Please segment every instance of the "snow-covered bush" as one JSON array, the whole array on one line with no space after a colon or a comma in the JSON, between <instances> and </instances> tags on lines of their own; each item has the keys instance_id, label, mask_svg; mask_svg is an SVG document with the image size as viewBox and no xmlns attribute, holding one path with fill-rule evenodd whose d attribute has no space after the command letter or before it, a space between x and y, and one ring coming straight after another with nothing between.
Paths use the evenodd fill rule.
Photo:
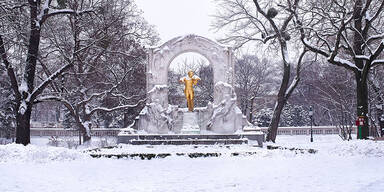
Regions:
<instances>
[{"instance_id":1,"label":"snow-covered bush","mask_svg":"<svg viewBox=\"0 0 384 192\"><path fill-rule=\"evenodd\" d=\"M59 146L59 142L60 142L58 137L56 136L51 136L49 139L48 145L58 147Z\"/></svg>"},{"instance_id":2,"label":"snow-covered bush","mask_svg":"<svg viewBox=\"0 0 384 192\"><path fill-rule=\"evenodd\" d=\"M282 115L281 114L279 126L306 126L310 125L310 121L309 112L303 107L305 106L288 104L283 108ZM272 117L273 113L273 109L269 108L264 108L266 109L262 109L255 114L255 121L258 126L263 127L268 127Z\"/></svg>"},{"instance_id":3,"label":"snow-covered bush","mask_svg":"<svg viewBox=\"0 0 384 192\"><path fill-rule=\"evenodd\" d=\"M76 148L80 145L79 144L78 140L73 137L66 137L60 138L57 136L51 136L47 145L57 147L65 147L71 149L73 148L78 149Z\"/></svg>"},{"instance_id":4,"label":"snow-covered bush","mask_svg":"<svg viewBox=\"0 0 384 192\"><path fill-rule=\"evenodd\" d=\"M304 108L303 106L299 105L293 105L288 103L284 108L283 110L282 117L280 122L280 126L305 126L310 125L310 120L309 111Z\"/></svg>"},{"instance_id":5,"label":"snow-covered bush","mask_svg":"<svg viewBox=\"0 0 384 192\"><path fill-rule=\"evenodd\" d=\"M12 140L4 138L0 138L0 145L5 145L13 142L12 141Z\"/></svg>"},{"instance_id":6,"label":"snow-covered bush","mask_svg":"<svg viewBox=\"0 0 384 192\"><path fill-rule=\"evenodd\" d=\"M268 127L271 121L272 116L273 112L274 111L270 108L264 108L266 109L262 109L255 114L255 121L257 126L264 127Z\"/></svg>"},{"instance_id":7,"label":"snow-covered bush","mask_svg":"<svg viewBox=\"0 0 384 192\"><path fill-rule=\"evenodd\" d=\"M67 137L65 138L64 139L65 144L66 142L66 147L70 149L75 148L76 150L79 145L78 139L77 141L74 137Z\"/></svg>"}]
</instances>

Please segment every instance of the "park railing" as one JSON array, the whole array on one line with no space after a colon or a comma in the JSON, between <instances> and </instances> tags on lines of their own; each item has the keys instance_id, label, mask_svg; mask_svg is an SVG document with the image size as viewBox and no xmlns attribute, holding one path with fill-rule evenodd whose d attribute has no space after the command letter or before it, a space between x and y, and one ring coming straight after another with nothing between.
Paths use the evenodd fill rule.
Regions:
<instances>
[{"instance_id":1,"label":"park railing","mask_svg":"<svg viewBox=\"0 0 384 192\"><path fill-rule=\"evenodd\" d=\"M301 127L279 127L277 133L277 135L310 135L311 127L309 126L303 126ZM335 126L312 126L313 134L320 135L340 134L342 130L339 127ZM269 127L260 127L262 132L264 132L266 135ZM356 126L353 126L352 129L352 134L356 134L356 130L357 130Z\"/></svg>"},{"instance_id":2,"label":"park railing","mask_svg":"<svg viewBox=\"0 0 384 192\"><path fill-rule=\"evenodd\" d=\"M31 130L31 136L79 136L79 131L77 130L60 128L52 127L53 128L45 127L32 127ZM311 129L308 125L303 127L279 127L277 135L309 135ZM319 135L341 134L341 129L336 126L316 126L312 128L314 135ZM117 136L120 131L120 128L95 128L91 130L91 136ZM268 127L260 127L262 132L267 133ZM352 127L352 134L356 134L356 127Z\"/></svg>"},{"instance_id":3,"label":"park railing","mask_svg":"<svg viewBox=\"0 0 384 192\"><path fill-rule=\"evenodd\" d=\"M57 128L37 127L32 127L30 131L30 135L33 136L79 136L79 131L77 130L69 129ZM95 129L91 129L91 135L94 136L100 137L105 136L117 136L120 131L120 128L93 128Z\"/></svg>"}]
</instances>

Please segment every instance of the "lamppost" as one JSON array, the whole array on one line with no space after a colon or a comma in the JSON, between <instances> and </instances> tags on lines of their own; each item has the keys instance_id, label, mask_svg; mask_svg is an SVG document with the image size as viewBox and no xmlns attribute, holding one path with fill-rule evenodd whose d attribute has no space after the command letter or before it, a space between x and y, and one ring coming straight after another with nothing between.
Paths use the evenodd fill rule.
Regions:
<instances>
[{"instance_id":1,"label":"lamppost","mask_svg":"<svg viewBox=\"0 0 384 192\"><path fill-rule=\"evenodd\" d=\"M313 111L312 106L310 106L309 113L311 124L310 131L311 139L310 137L310 142L313 142L313 131L312 127L313 117Z\"/></svg>"},{"instance_id":2,"label":"lamppost","mask_svg":"<svg viewBox=\"0 0 384 192\"><path fill-rule=\"evenodd\" d=\"M381 137L384 137L384 104L381 105L382 114L380 118L381 121L379 121L380 123L381 133Z\"/></svg>"}]
</instances>

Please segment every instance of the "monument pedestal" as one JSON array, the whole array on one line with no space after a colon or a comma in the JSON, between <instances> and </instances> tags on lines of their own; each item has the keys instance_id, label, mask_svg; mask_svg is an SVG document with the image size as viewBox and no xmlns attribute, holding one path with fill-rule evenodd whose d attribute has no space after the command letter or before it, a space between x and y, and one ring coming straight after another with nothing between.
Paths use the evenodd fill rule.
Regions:
<instances>
[{"instance_id":1,"label":"monument pedestal","mask_svg":"<svg viewBox=\"0 0 384 192\"><path fill-rule=\"evenodd\" d=\"M189 112L183 112L183 123L181 131L181 134L198 134L200 133L200 129L198 123L197 113L187 111Z\"/></svg>"}]
</instances>

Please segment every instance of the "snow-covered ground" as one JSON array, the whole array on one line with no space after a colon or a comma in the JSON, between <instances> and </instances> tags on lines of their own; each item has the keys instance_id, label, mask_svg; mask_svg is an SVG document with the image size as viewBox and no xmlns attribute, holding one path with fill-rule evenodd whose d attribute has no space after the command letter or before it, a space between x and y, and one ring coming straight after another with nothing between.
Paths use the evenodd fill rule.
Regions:
<instances>
[{"instance_id":1,"label":"snow-covered ground","mask_svg":"<svg viewBox=\"0 0 384 192\"><path fill-rule=\"evenodd\" d=\"M162 159L143 160L129 159L109 159L105 158L93 159L87 153L83 153L84 149L70 149L45 146L48 138L32 138L33 145L25 147L13 144L0 146L0 191L4 192L13 191L109 191L207 191L261 191L270 192L279 191L342 192L384 192L384 142L364 141L341 141L338 136L315 136L315 142L309 143L309 136L278 136L276 146L301 148L306 149L317 149L317 154L304 153L303 154L288 150L267 150L266 146L273 144L267 143L262 149L251 145L232 146L229 148L216 146L195 148L191 146L156 146L152 147L123 145L119 148L101 151L105 153L119 153L190 152L219 152L224 154L237 151L253 151L257 154L246 156L237 156L223 155L219 157L199 158L191 158L183 156L172 156Z\"/></svg>"}]
</instances>

